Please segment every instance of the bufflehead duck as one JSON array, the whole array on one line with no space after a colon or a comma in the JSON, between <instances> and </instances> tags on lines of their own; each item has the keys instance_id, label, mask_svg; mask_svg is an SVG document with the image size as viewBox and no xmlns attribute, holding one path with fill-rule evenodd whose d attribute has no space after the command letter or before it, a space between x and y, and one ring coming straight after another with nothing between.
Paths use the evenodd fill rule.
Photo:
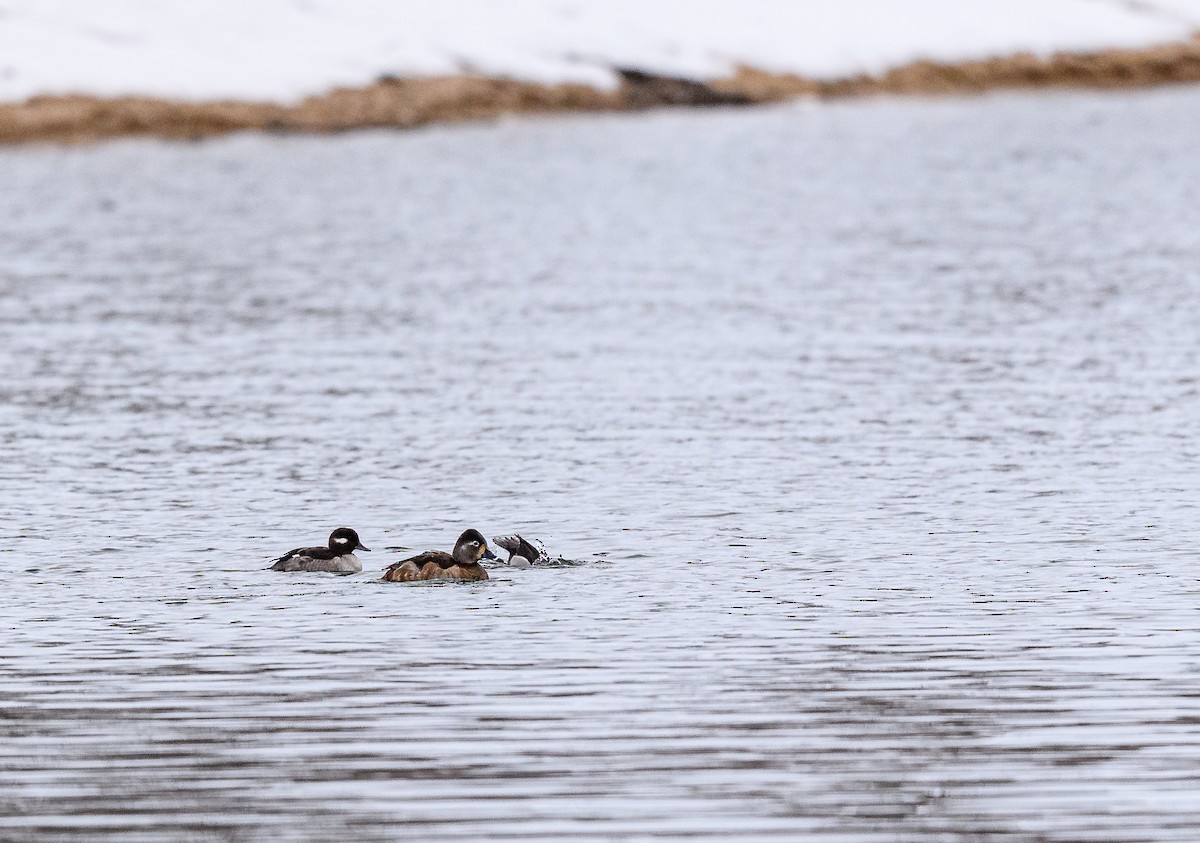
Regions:
<instances>
[{"instance_id":1,"label":"bufflehead duck","mask_svg":"<svg viewBox=\"0 0 1200 843\"><path fill-rule=\"evenodd\" d=\"M298 571L314 571L346 574L362 572L362 565L352 551L358 549L369 552L370 549L361 544L358 534L353 529L342 527L334 530L329 537L328 547L309 547L292 550L275 561L270 570L291 572Z\"/></svg>"},{"instance_id":2,"label":"bufflehead duck","mask_svg":"<svg viewBox=\"0 0 1200 843\"><path fill-rule=\"evenodd\" d=\"M437 579L488 580L488 573L479 563L480 558L497 559L489 550L483 535L478 530L468 529L458 539L452 554L434 550L393 564L385 570L383 580L401 582Z\"/></svg>"},{"instance_id":3,"label":"bufflehead duck","mask_svg":"<svg viewBox=\"0 0 1200 843\"><path fill-rule=\"evenodd\" d=\"M509 552L509 557L506 561L509 565L519 568L527 568L540 558L541 554L532 544L519 535L493 537L494 544Z\"/></svg>"}]
</instances>

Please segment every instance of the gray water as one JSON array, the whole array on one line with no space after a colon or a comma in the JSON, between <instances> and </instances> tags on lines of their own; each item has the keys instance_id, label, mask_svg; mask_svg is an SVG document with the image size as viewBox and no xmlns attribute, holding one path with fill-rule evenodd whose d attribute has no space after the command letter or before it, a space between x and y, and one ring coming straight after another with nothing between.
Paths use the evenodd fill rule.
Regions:
<instances>
[{"instance_id":1,"label":"gray water","mask_svg":"<svg viewBox=\"0 0 1200 843\"><path fill-rule=\"evenodd\" d=\"M795 105L763 110L539 120L324 138L239 136L196 144L147 142L0 150L0 838L7 840L363 840L741 838L828 841L1195 841L1200 827L1200 598L1197 459L1200 448L1200 89L1123 95L1053 95ZM493 571L489 583L437 587L378 583L378 570L408 551L448 547L466 526L536 537L575 565ZM373 550L360 577L268 573L268 559L352 525Z\"/></svg>"}]
</instances>

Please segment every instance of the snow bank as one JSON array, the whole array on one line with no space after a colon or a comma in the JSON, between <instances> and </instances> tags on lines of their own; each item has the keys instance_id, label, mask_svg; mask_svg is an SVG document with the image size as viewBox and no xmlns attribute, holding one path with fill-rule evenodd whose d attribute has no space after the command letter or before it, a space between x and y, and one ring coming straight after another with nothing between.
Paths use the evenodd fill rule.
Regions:
<instances>
[{"instance_id":1,"label":"snow bank","mask_svg":"<svg viewBox=\"0 0 1200 843\"><path fill-rule=\"evenodd\" d=\"M382 74L439 75L472 71L542 82L581 81L604 87L615 84L611 66L626 65L661 73L707 78L726 76L739 64L822 79L882 70L920 58L950 61L1028 52L1085 51L1183 41L1200 27L1200 0L1160 0L1132 3L1115 0L653 0L183 0L0 0L0 101L14 102L44 93L139 94L189 100L222 98L287 102L337 86L365 84Z\"/></svg>"}]
</instances>

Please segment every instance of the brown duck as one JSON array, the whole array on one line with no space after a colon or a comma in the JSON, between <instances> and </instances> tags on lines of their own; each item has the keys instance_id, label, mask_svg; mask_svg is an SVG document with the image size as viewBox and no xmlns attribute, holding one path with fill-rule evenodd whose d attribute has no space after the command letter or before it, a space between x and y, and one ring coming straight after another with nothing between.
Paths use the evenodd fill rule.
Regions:
<instances>
[{"instance_id":1,"label":"brown duck","mask_svg":"<svg viewBox=\"0 0 1200 843\"><path fill-rule=\"evenodd\" d=\"M383 580L402 582L439 579L470 580L488 580L488 573L479 563L480 558L496 559L489 549L485 538L478 530L468 529L458 538L452 554L433 550L393 564L385 570Z\"/></svg>"}]
</instances>

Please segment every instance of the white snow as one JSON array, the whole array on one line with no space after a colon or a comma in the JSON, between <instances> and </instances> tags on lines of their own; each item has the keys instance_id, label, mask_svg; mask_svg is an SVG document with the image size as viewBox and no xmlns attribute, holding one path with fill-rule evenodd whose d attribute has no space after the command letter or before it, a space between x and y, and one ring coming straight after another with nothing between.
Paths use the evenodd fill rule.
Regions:
<instances>
[{"instance_id":1,"label":"white snow","mask_svg":"<svg viewBox=\"0 0 1200 843\"><path fill-rule=\"evenodd\" d=\"M1200 25L1200 0L1002 0L530 0L91 0L0 0L0 101L18 101L42 93L142 94L189 99L223 98L289 101L336 86L363 84L384 73L407 75L450 74L470 70L547 82L573 80L605 86L614 84L614 64L703 78L725 75L739 64L818 77L880 71L919 58L954 60L1031 51L1037 53L1147 45L1188 39Z\"/></svg>"},{"instance_id":2,"label":"white snow","mask_svg":"<svg viewBox=\"0 0 1200 843\"><path fill-rule=\"evenodd\" d=\"M1200 28L1200 0L1151 0L1147 2L1139 2L1133 0L1125 5L1138 7L1143 13L1153 14L1185 23L1194 28Z\"/></svg>"}]
</instances>

